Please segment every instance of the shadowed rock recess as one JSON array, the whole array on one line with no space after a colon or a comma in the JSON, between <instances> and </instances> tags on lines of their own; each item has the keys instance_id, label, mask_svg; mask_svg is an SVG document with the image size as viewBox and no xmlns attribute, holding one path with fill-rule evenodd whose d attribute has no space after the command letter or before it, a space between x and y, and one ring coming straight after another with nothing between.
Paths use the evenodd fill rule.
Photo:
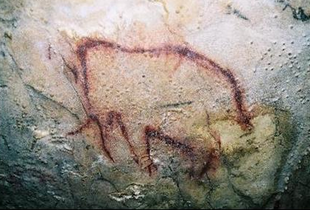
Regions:
<instances>
[{"instance_id":1,"label":"shadowed rock recess","mask_svg":"<svg viewBox=\"0 0 310 210\"><path fill-rule=\"evenodd\" d=\"M196 0L192 1L176 0L76 0L60 1L0 0L0 208L53 208L192 209L259 208L302 209L310 208L310 156L310 24L310 3L306 1L290 1Z\"/></svg>"}]
</instances>

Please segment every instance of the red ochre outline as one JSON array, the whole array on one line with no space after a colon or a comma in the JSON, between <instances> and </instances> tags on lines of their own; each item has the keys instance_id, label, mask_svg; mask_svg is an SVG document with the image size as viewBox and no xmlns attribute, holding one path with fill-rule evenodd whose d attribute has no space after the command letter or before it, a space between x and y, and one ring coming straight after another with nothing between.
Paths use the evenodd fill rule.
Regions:
<instances>
[{"instance_id":1,"label":"red ochre outline","mask_svg":"<svg viewBox=\"0 0 310 210\"><path fill-rule=\"evenodd\" d=\"M129 54L147 54L155 56L164 55L169 55L176 56L181 59L184 59L195 64L199 67L214 74L221 79L223 79L230 87L232 99L237 115L235 119L243 130L250 129L253 127L251 123L251 116L245 104L245 101L243 93L237 80L231 70L222 68L221 66L202 54L194 51L188 47L177 45L166 44L160 47L148 48L137 47L133 48L126 47L113 42L101 39L84 38L79 41L77 47L76 54L82 70L81 75L74 69L75 82L80 81L82 86L83 94L86 100L84 106L88 118L87 122L75 131L69 133L69 135L74 135L81 131L84 127L88 126L90 122L94 122L98 127L100 131L100 136L103 150L111 161L115 163L110 151L106 145L110 131L116 126L118 126L124 139L125 139L129 147L134 160L138 164L140 164L141 160L136 153L134 147L130 141L126 125L123 123L122 114L116 111L110 111L108 112L105 120L103 120L96 114L92 111L93 107L90 101L89 94L89 89L90 85L89 81L88 56L89 51L100 47L102 49L110 49ZM144 166L148 169L150 176L155 167L151 159L150 154L151 146L149 141L157 139L174 148L178 149L189 157L193 163L194 152L193 148L188 145L184 144L160 131L160 129L147 125L144 129L144 135L143 139L147 149L147 157L148 165ZM220 142L218 142L219 145L217 149L212 148L207 157L207 159L203 168L199 176L201 176L210 169L215 170L219 157Z\"/></svg>"}]
</instances>

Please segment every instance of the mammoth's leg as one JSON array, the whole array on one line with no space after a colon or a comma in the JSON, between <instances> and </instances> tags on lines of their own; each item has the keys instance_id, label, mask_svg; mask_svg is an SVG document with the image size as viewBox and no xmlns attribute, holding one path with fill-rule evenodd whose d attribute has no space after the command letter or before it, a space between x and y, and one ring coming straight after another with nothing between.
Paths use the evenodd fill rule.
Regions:
<instances>
[{"instance_id":1,"label":"mammoth's leg","mask_svg":"<svg viewBox=\"0 0 310 210\"><path fill-rule=\"evenodd\" d=\"M146 126L144 130L144 139L146 146L146 157L143 157L147 159L146 161L148 165L144 166L147 167L150 175L152 174L152 169L156 167L157 166L154 166L153 162L150 156L151 144L151 140L159 140L172 147L179 150L190 158L190 159L193 165L195 157L194 153L193 148L183 143L182 143L159 130L151 126Z\"/></svg>"},{"instance_id":2,"label":"mammoth's leg","mask_svg":"<svg viewBox=\"0 0 310 210\"><path fill-rule=\"evenodd\" d=\"M88 117L88 118L85 123L84 123L77 129L66 134L69 135L75 135L82 132L84 129L89 127L91 123L95 123L95 124L98 128L100 135L100 140L102 145L102 149L110 160L113 162L115 162L112 156L110 151L106 146L107 135L105 131L106 130L102 124L97 116L93 114L90 114Z\"/></svg>"},{"instance_id":3,"label":"mammoth's leg","mask_svg":"<svg viewBox=\"0 0 310 210\"><path fill-rule=\"evenodd\" d=\"M123 122L121 113L114 111L110 111L109 113L108 111L107 118L105 124L105 129L108 135L112 128L113 129L115 125L118 126L121 132L123 138L125 139L127 144L128 144L129 148L135 162L138 164L138 160L139 160L138 156L135 151L134 147L130 140L126 125Z\"/></svg>"}]
</instances>

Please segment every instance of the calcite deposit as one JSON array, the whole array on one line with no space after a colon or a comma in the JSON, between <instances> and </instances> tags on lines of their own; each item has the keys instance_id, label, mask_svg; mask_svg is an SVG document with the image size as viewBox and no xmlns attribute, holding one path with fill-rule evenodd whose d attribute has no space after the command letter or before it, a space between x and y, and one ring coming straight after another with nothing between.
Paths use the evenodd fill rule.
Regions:
<instances>
[{"instance_id":1,"label":"calcite deposit","mask_svg":"<svg viewBox=\"0 0 310 210\"><path fill-rule=\"evenodd\" d=\"M310 102L310 3L306 0L247 0L191 0L72 0L60 1L0 0L0 208L59 208L186 209L190 208L207 209L238 208L310 208L309 202Z\"/></svg>"}]
</instances>

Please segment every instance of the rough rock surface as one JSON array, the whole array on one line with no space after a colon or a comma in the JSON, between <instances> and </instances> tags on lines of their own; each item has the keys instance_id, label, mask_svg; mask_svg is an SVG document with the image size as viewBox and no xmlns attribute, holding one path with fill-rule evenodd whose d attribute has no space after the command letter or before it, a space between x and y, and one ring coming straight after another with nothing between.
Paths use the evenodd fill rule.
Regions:
<instances>
[{"instance_id":1,"label":"rough rock surface","mask_svg":"<svg viewBox=\"0 0 310 210\"><path fill-rule=\"evenodd\" d=\"M60 1L0 0L0 201L0 208L221 208L310 208L309 202L310 102L310 3L306 0L266 0L260 1L230 0L197 0L193 1L173 0L76 0Z\"/></svg>"}]
</instances>

